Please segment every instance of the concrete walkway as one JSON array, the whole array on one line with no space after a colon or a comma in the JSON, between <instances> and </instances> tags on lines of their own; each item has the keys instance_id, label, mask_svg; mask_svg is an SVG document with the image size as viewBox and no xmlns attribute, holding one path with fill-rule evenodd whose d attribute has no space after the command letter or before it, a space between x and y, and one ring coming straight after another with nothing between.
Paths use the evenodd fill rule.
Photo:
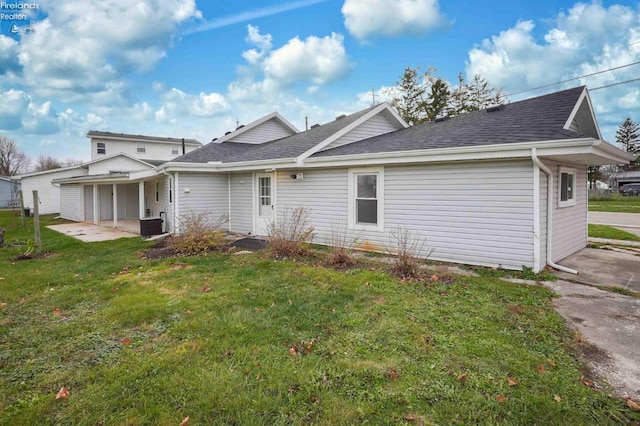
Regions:
<instances>
[{"instance_id":1,"label":"concrete walkway","mask_svg":"<svg viewBox=\"0 0 640 426\"><path fill-rule=\"evenodd\" d=\"M586 355L587 361L594 372L603 377L614 387L617 395L623 398L631 398L637 401L640 397L640 298L622 295L572 282L559 280L560 281L542 283L562 296L554 302L559 313L589 342L597 348Z\"/></svg>"},{"instance_id":2,"label":"concrete walkway","mask_svg":"<svg viewBox=\"0 0 640 426\"><path fill-rule=\"evenodd\" d=\"M115 240L115 239L124 238L140 237L140 235L133 233L117 229L86 223L71 223L67 224L55 225L48 226L48 228L85 242L93 242Z\"/></svg>"}]
</instances>

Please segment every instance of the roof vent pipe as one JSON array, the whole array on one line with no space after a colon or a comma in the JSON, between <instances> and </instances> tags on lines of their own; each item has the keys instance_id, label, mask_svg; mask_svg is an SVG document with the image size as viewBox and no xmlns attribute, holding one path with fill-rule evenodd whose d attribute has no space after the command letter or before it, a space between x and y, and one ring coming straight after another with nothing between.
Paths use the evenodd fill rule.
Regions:
<instances>
[{"instance_id":1,"label":"roof vent pipe","mask_svg":"<svg viewBox=\"0 0 640 426\"><path fill-rule=\"evenodd\" d=\"M185 140L186 139L182 138L182 154L184 155L186 153Z\"/></svg>"},{"instance_id":2,"label":"roof vent pipe","mask_svg":"<svg viewBox=\"0 0 640 426\"><path fill-rule=\"evenodd\" d=\"M344 118L348 116L345 114L341 114L343 115L340 115L336 117L336 121Z\"/></svg>"}]
</instances>

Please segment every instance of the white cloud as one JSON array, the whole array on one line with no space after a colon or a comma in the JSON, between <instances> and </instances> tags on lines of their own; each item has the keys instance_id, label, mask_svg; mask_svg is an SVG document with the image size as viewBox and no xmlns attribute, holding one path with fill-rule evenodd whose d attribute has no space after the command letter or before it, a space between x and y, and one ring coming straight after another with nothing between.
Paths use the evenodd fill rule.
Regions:
<instances>
[{"instance_id":1,"label":"white cloud","mask_svg":"<svg viewBox=\"0 0 640 426\"><path fill-rule=\"evenodd\" d=\"M18 43L11 38L0 34L0 76L11 71L19 69L19 63L17 55L18 51Z\"/></svg>"},{"instance_id":2,"label":"white cloud","mask_svg":"<svg viewBox=\"0 0 640 426\"><path fill-rule=\"evenodd\" d=\"M632 44L640 38L640 12L634 8L616 5L606 8L596 2L588 4L577 3L565 13L560 13L554 21L545 23L550 27L541 37L536 37L535 23L531 21L518 22L515 26L484 41L470 51L466 71L468 78L477 72L494 85L505 88L507 92L518 91L583 76L640 61L640 43ZM605 139L614 140L615 130L628 114L639 109L640 90L637 84L632 83L590 92ZM591 89L636 78L640 66L636 65L609 72L602 73L544 89L548 91L585 84ZM532 96L537 92L526 92L513 99Z\"/></svg>"},{"instance_id":3,"label":"white cloud","mask_svg":"<svg viewBox=\"0 0 640 426\"><path fill-rule=\"evenodd\" d=\"M372 36L387 36L422 35L430 31L446 28L450 24L440 11L438 0L345 0L341 10L345 20L345 26L352 35L359 39L365 39Z\"/></svg>"},{"instance_id":4,"label":"white cloud","mask_svg":"<svg viewBox=\"0 0 640 426\"><path fill-rule=\"evenodd\" d=\"M165 122L176 123L188 117L213 117L229 109L229 104L223 95L216 93L206 93L202 92L198 95L188 94L176 88L172 88L162 96L163 100L162 106L156 111L155 116L158 121Z\"/></svg>"},{"instance_id":5,"label":"white cloud","mask_svg":"<svg viewBox=\"0 0 640 426\"><path fill-rule=\"evenodd\" d=\"M270 34L261 35L257 27L248 25L248 34L245 40L258 48L245 51L241 54L248 64L238 68L238 78L228 85L229 97L234 100L243 101L275 102L278 98L282 97L282 91L300 81L312 83L307 90L313 92L318 90L318 86L344 78L353 68L344 48L344 39L342 35L333 33L329 36L322 37L310 36L302 40L298 37L291 39L283 47L272 50L272 39Z\"/></svg>"},{"instance_id":6,"label":"white cloud","mask_svg":"<svg viewBox=\"0 0 640 426\"><path fill-rule=\"evenodd\" d=\"M46 14L45 18L32 24L34 32L21 38L16 54L23 69L21 83L33 90L37 96L55 96L76 101L77 96L105 91L105 84L119 81L122 74L132 70L147 71L166 55L166 51L177 28L187 20L202 18L193 0L141 0L130 5L120 0L105 0L97 3L80 0L68 0L64 2L46 0L39 3Z\"/></svg>"},{"instance_id":7,"label":"white cloud","mask_svg":"<svg viewBox=\"0 0 640 426\"><path fill-rule=\"evenodd\" d=\"M0 129L7 131L18 129L22 127L22 118L28 107L30 102L30 98L24 91L11 89L0 95L2 102L0 102Z\"/></svg>"}]
</instances>

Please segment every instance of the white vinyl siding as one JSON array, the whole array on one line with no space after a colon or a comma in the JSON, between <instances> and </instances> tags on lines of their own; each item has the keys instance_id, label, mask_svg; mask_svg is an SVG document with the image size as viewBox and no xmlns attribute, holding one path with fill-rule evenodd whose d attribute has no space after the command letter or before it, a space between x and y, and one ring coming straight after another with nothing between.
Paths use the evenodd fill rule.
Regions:
<instances>
[{"instance_id":1,"label":"white vinyl siding","mask_svg":"<svg viewBox=\"0 0 640 426\"><path fill-rule=\"evenodd\" d=\"M112 158L92 164L88 165L88 174L91 175L107 174L111 172L136 171L139 171L151 169L152 167L130 158L123 156L117 156Z\"/></svg>"},{"instance_id":2,"label":"white vinyl siding","mask_svg":"<svg viewBox=\"0 0 640 426\"><path fill-rule=\"evenodd\" d=\"M239 233L248 234L253 233L253 177L252 173L232 173L230 182L231 192L230 196L231 200L230 213L230 231Z\"/></svg>"},{"instance_id":3,"label":"white vinyl siding","mask_svg":"<svg viewBox=\"0 0 640 426\"><path fill-rule=\"evenodd\" d=\"M113 139L102 139L99 137L93 137L91 141L91 160L95 160L106 156L97 153L98 143L106 143L106 155L125 153L135 158L155 160L172 160L176 155L172 154L172 148L178 146L180 156L182 153L182 145L181 140L176 138L174 141L154 141L150 140L140 141L121 139L123 140ZM186 153L190 152L202 146L203 145L199 144L185 142L185 149ZM138 152L139 143L144 146L144 152Z\"/></svg>"},{"instance_id":4,"label":"white vinyl siding","mask_svg":"<svg viewBox=\"0 0 640 426\"><path fill-rule=\"evenodd\" d=\"M557 262L587 246L587 167L569 164L561 164L554 162L545 160L544 164L548 166L554 173L553 198L554 202L553 217L553 222L552 261ZM559 198L558 194L560 178L560 171L561 167L567 167L575 169L576 173L575 178L575 205L571 206L558 208Z\"/></svg>"},{"instance_id":5,"label":"white vinyl siding","mask_svg":"<svg viewBox=\"0 0 640 426\"><path fill-rule=\"evenodd\" d=\"M386 119L383 114L378 114L368 120L334 141L321 150L322 151L334 148L354 142L375 136L391 132L398 129Z\"/></svg>"},{"instance_id":6,"label":"white vinyl siding","mask_svg":"<svg viewBox=\"0 0 640 426\"><path fill-rule=\"evenodd\" d=\"M208 220L212 223L218 223L221 217L228 214L228 179L226 174L187 173L181 172L179 176L179 185L176 196L179 197L178 204L180 211L178 217L197 215L203 213L209 213Z\"/></svg>"},{"instance_id":7,"label":"white vinyl siding","mask_svg":"<svg viewBox=\"0 0 640 426\"><path fill-rule=\"evenodd\" d=\"M32 191L37 190L40 203L39 208L40 214L61 213L61 207L60 188L65 185L61 185L60 187L52 185L51 180L69 177L82 176L87 174L86 170L79 167L71 169L59 171L54 170L31 176L22 178L21 180L25 207L30 207L33 211L33 198Z\"/></svg>"},{"instance_id":8,"label":"white vinyl siding","mask_svg":"<svg viewBox=\"0 0 640 426\"><path fill-rule=\"evenodd\" d=\"M543 269L547 262L547 190L547 183L548 179L546 173L540 170L540 264Z\"/></svg>"},{"instance_id":9,"label":"white vinyl siding","mask_svg":"<svg viewBox=\"0 0 640 426\"><path fill-rule=\"evenodd\" d=\"M531 161L489 162L384 167L384 231L348 231L359 239L359 248L378 251L393 250L393 243L389 237L389 231L404 225L413 235L425 238L427 247L434 250L430 257L435 260L519 269L523 266L533 267L533 184L532 165ZM304 170L304 181L294 180L289 177L295 171L283 171L278 173L277 190L278 216L288 207L306 206L310 209L309 216L316 235L315 241L322 244L331 244L331 226L346 226L348 205L348 170L344 169Z\"/></svg>"},{"instance_id":10,"label":"white vinyl siding","mask_svg":"<svg viewBox=\"0 0 640 426\"><path fill-rule=\"evenodd\" d=\"M83 221L83 187L77 183L72 185L65 185L60 188L60 216L65 219L76 221Z\"/></svg>"},{"instance_id":11,"label":"white vinyl siding","mask_svg":"<svg viewBox=\"0 0 640 426\"><path fill-rule=\"evenodd\" d=\"M277 220L281 220L282 216L297 207L306 207L311 224L315 228L314 232L315 236L314 241L323 244L330 244L332 227L347 232L348 193L348 169L327 169L325 170L304 170L304 180L289 178L297 171L278 171L277 176L276 192L277 196ZM354 234L356 232L349 231L348 232Z\"/></svg>"},{"instance_id":12,"label":"white vinyl siding","mask_svg":"<svg viewBox=\"0 0 640 426\"><path fill-rule=\"evenodd\" d=\"M273 119L267 121L228 140L228 142L242 143L255 144L259 144L293 135L293 131L284 128Z\"/></svg>"}]
</instances>

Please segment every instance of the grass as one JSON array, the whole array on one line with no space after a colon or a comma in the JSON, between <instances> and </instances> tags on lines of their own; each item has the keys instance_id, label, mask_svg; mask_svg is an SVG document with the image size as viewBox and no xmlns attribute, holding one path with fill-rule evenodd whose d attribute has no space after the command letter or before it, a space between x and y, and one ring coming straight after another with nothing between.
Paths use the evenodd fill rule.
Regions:
<instances>
[{"instance_id":1,"label":"grass","mask_svg":"<svg viewBox=\"0 0 640 426\"><path fill-rule=\"evenodd\" d=\"M640 197L634 196L624 196L614 192L611 196L611 200L594 200L589 202L589 211L606 212L640 213Z\"/></svg>"},{"instance_id":2,"label":"grass","mask_svg":"<svg viewBox=\"0 0 640 426\"><path fill-rule=\"evenodd\" d=\"M596 238L612 239L617 240L640 241L640 237L636 236L637 235L616 228L604 225L588 224L588 233L589 237Z\"/></svg>"},{"instance_id":3,"label":"grass","mask_svg":"<svg viewBox=\"0 0 640 426\"><path fill-rule=\"evenodd\" d=\"M175 425L188 415L192 424L402 424L413 418L413 423L462 424L622 424L640 421L640 413L632 411L621 401L582 384L583 365L571 355L575 338L552 307L553 293L541 287L510 284L492 276L458 277L448 285L435 281L401 283L382 270L371 267L341 271L287 261L271 261L261 253L237 256L215 253L204 256L145 261L135 255L149 245L137 239L85 244L43 228L43 247L53 255L27 261L14 260L25 247L4 247L0 255L0 424L131 424ZM7 241L26 242L32 232L9 214L0 211L0 226L7 227ZM68 399L54 399L62 385L70 391ZM55 221L51 218L43 218L44 225ZM518 383L510 387L509 376Z\"/></svg>"}]
</instances>

